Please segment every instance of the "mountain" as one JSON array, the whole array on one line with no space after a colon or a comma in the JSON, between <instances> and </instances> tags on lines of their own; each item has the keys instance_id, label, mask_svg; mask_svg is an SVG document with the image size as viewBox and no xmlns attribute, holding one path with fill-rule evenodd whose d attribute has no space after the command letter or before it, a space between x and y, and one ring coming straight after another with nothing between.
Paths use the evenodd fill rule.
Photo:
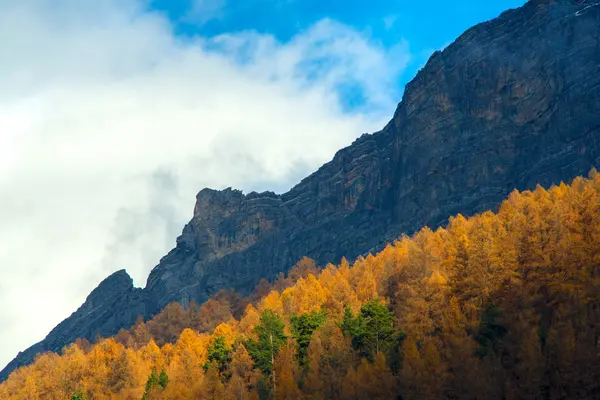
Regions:
<instances>
[{"instance_id":1,"label":"mountain","mask_svg":"<svg viewBox=\"0 0 600 400\"><path fill-rule=\"evenodd\" d=\"M97 340L94 346L82 339L64 348L61 355L48 351L30 365L17 369L0 387L1 400L46 399L209 399L402 400L600 399L600 391L600 207L600 174L592 169L588 178L576 177L572 183L510 194L495 213L488 211L466 218L460 214L451 218L447 226L433 231L426 226L410 237L404 236L374 255L358 257L351 267L348 261L319 270L307 258L291 269L285 278L278 277L269 291L266 283L259 284L248 303L232 291L221 291L200 307L172 302L146 323L139 321L129 330L120 330L116 336Z\"/></svg>"},{"instance_id":2,"label":"mountain","mask_svg":"<svg viewBox=\"0 0 600 400\"><path fill-rule=\"evenodd\" d=\"M20 354L0 374L2 380L18 366L29 363L40 351L57 350L79 337L109 336L133 324L138 314L148 319L171 301L203 300L223 286L247 294L260 278L271 278L292 266L301 256L309 256L322 265L374 251L403 233L411 233L423 226L435 227L445 223L450 215L461 213L469 215L496 207L514 189L532 189L537 183L546 186L581 175L600 164L600 4L596 1L552 0L531 0L519 9L507 11L497 18L469 29L442 52L435 52L424 67L408 85L391 121L380 132L360 137L352 145L337 152L333 159L286 193L279 195L271 192L246 194L230 189L219 191L204 189L198 193L192 220L185 226L175 248L152 270L144 289L135 289L127 273L119 271L102 282L75 313L60 324L41 342Z\"/></svg>"}]
</instances>

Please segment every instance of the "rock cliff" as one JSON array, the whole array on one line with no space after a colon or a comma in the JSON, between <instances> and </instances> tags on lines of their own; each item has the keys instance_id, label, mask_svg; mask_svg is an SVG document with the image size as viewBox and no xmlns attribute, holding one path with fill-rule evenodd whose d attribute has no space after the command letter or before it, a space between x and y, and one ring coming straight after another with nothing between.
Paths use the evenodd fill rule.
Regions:
<instances>
[{"instance_id":1,"label":"rock cliff","mask_svg":"<svg viewBox=\"0 0 600 400\"><path fill-rule=\"evenodd\" d=\"M496 207L513 189L532 189L537 183L546 186L584 174L600 163L600 1L532 0L519 9L507 11L496 19L471 28L443 51L435 53L406 89L405 94L389 124L380 132L360 137L352 145L337 152L331 161L281 196L270 192L246 194L230 189L219 191L204 189L198 194L193 219L185 226L175 248L152 270L145 289L134 289L127 274L121 270L105 280L88 298L82 307L52 331L45 340L20 354L0 374L0 380L16 367L28 363L39 351L58 350L78 337L115 334L119 328L131 326L138 315L150 317L171 301L203 300L222 287L232 287L246 294L261 277L271 278L305 255L322 264L374 251L403 233L411 233L423 226L437 227L455 213L471 214Z\"/></svg>"}]
</instances>

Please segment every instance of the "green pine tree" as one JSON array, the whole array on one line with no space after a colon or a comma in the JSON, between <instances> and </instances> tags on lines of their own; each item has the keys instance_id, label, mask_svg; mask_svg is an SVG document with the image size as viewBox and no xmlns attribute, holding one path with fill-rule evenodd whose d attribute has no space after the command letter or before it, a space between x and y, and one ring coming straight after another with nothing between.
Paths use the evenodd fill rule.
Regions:
<instances>
[{"instance_id":1,"label":"green pine tree","mask_svg":"<svg viewBox=\"0 0 600 400\"><path fill-rule=\"evenodd\" d=\"M206 372L213 363L214 363L218 369L220 375L222 380L225 380L229 378L229 374L227 372L228 366L231 361L232 357L232 349L226 346L226 340L224 336L220 336L215 338L214 343L208 346L208 361L203 365Z\"/></svg>"},{"instance_id":2,"label":"green pine tree","mask_svg":"<svg viewBox=\"0 0 600 400\"><path fill-rule=\"evenodd\" d=\"M246 346L248 352L253 359L256 367L266 374L270 374L272 370L273 364L275 357L278 353L281 346L287 338L284 333L284 325L280 318L272 310L265 310L262 314L260 319L261 323L254 328L254 331L258 337L257 341L251 339L247 341Z\"/></svg>"},{"instance_id":3,"label":"green pine tree","mask_svg":"<svg viewBox=\"0 0 600 400\"><path fill-rule=\"evenodd\" d=\"M164 389L165 389L168 384L168 376L165 370L163 368L159 376L158 384Z\"/></svg>"},{"instance_id":4,"label":"green pine tree","mask_svg":"<svg viewBox=\"0 0 600 400\"><path fill-rule=\"evenodd\" d=\"M159 384L159 379L155 368L153 368L151 373L146 383L145 387L145 391L142 397L142 400L146 400L149 398L149 394L153 388L157 387Z\"/></svg>"},{"instance_id":5,"label":"green pine tree","mask_svg":"<svg viewBox=\"0 0 600 400\"><path fill-rule=\"evenodd\" d=\"M357 322L350 308L347 306L344 311L343 319L339 326L345 336L350 338L354 337L357 329Z\"/></svg>"},{"instance_id":6,"label":"green pine tree","mask_svg":"<svg viewBox=\"0 0 600 400\"><path fill-rule=\"evenodd\" d=\"M482 358L488 353L490 349L495 349L500 339L506 335L507 329L497 321L500 316L500 311L495 303L488 303L484 308L481 314L480 325L474 339L478 342L479 347L476 351L476 355Z\"/></svg>"},{"instance_id":7,"label":"green pine tree","mask_svg":"<svg viewBox=\"0 0 600 400\"><path fill-rule=\"evenodd\" d=\"M317 329L324 323L326 315L324 312L313 312L309 314L303 314L299 316L295 315L291 316L291 326L293 337L296 341L297 345L297 356L301 366L305 366L307 357L308 348L313 332Z\"/></svg>"},{"instance_id":8,"label":"green pine tree","mask_svg":"<svg viewBox=\"0 0 600 400\"><path fill-rule=\"evenodd\" d=\"M394 318L392 312L388 310L385 304L378 300L374 300L363 305L358 316L354 317L350 309L346 308L340 327L344 335L352 339L352 344L355 349L360 351L362 355L372 360L378 352L388 353L394 348L401 336L396 333L394 327Z\"/></svg>"}]
</instances>

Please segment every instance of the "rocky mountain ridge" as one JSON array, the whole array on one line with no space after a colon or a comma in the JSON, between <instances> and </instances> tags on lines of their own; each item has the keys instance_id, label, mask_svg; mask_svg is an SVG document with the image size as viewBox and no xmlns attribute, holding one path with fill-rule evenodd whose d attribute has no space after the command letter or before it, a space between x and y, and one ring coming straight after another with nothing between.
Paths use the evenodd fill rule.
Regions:
<instances>
[{"instance_id":1,"label":"rocky mountain ridge","mask_svg":"<svg viewBox=\"0 0 600 400\"><path fill-rule=\"evenodd\" d=\"M436 227L446 222L448 217L458 213L471 214L494 208L514 189L531 189L537 184L547 186L572 179L600 165L600 3L596 1L557 0L531 0L519 9L507 11L496 19L471 28L443 51L434 53L426 65L407 86L402 100L389 124L380 132L360 137L352 145L337 152L333 159L286 193L280 195L270 192L246 194L230 189L219 191L204 189L198 193L192 220L185 226L175 248L152 270L144 289L135 289L126 271L118 271L100 284L74 314L60 324L41 342L20 354L0 374L2 380L18 366L29 363L38 352L58 349L80 337L110 336L132 324L139 314L148 319L171 301L203 300L221 288L231 287L246 294L261 277L270 278L292 266L301 256L309 256L319 263L338 262L343 255L351 259L378 248L403 233L411 233L425 225Z\"/></svg>"}]
</instances>

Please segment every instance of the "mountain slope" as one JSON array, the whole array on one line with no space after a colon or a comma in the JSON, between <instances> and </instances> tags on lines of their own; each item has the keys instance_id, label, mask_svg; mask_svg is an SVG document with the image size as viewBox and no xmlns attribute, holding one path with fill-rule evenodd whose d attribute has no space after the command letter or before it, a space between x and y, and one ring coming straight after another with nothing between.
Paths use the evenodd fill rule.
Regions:
<instances>
[{"instance_id":1,"label":"mountain slope","mask_svg":"<svg viewBox=\"0 0 600 400\"><path fill-rule=\"evenodd\" d=\"M457 214L445 228L421 230L394 242L377 254L358 258L351 267L347 262L318 271L310 261L290 272L270 290L252 293L255 301L234 314L227 297L235 302L235 294L229 293L219 307L215 298L197 308L171 303L149 323L136 323L134 328L91 345L83 340L64 349L62 356L47 352L29 366L18 369L0 388L1 400L41 398L60 399L78 398L159 399L240 399L263 398L321 400L421 399L488 400L525 399L600 399L600 223L600 174L592 169L589 179L578 177L571 184L511 193L495 213L487 211L468 218Z\"/></svg>"},{"instance_id":2,"label":"mountain slope","mask_svg":"<svg viewBox=\"0 0 600 400\"><path fill-rule=\"evenodd\" d=\"M600 7L596 1L536 0L468 30L442 52L436 52L405 90L404 97L389 124L381 132L363 136L285 194L263 193L244 194L234 190L216 191L205 189L198 193L194 216L177 241L177 246L152 270L145 289L135 291L125 273L119 272L114 294L109 286L96 301L90 296L81 308L49 334L47 338L19 356L0 373L1 380L17 366L30 362L38 351L57 350L78 337L92 338L98 333L109 335L132 324L138 314L148 318L171 301L203 300L223 286L247 293L261 277L269 278L288 268L304 254L322 264L336 261L343 256L351 258L376 249L402 233L412 233L423 225L438 226L455 213L471 214L496 207L513 188L530 189L537 183L546 186L584 174L600 163Z\"/></svg>"}]
</instances>

